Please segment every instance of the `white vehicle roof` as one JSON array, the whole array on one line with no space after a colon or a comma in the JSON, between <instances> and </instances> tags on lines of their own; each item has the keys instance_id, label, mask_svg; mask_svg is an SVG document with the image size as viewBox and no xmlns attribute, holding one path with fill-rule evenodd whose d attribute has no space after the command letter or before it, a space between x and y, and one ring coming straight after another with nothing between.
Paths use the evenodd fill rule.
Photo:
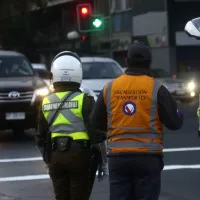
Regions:
<instances>
[{"instance_id":1,"label":"white vehicle roof","mask_svg":"<svg viewBox=\"0 0 200 200\"><path fill-rule=\"evenodd\" d=\"M32 63L33 68L36 69L47 69L45 64L39 63Z\"/></svg>"},{"instance_id":2,"label":"white vehicle roof","mask_svg":"<svg viewBox=\"0 0 200 200\"><path fill-rule=\"evenodd\" d=\"M80 58L83 63L90 62L116 62L116 61L110 58L104 57L80 57Z\"/></svg>"}]
</instances>

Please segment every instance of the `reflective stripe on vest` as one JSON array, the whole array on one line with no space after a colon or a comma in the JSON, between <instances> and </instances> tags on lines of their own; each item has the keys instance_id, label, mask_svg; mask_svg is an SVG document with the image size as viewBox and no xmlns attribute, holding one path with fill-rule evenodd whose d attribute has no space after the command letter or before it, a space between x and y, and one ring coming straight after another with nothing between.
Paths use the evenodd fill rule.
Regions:
<instances>
[{"instance_id":1,"label":"reflective stripe on vest","mask_svg":"<svg viewBox=\"0 0 200 200\"><path fill-rule=\"evenodd\" d=\"M108 86L104 88L104 94L107 111L108 123L107 125L108 129L108 150L113 153L118 152L127 152L131 151L144 152L159 152L163 150L163 133L161 128L161 132L158 132L155 127L155 121L156 123L158 113L157 112L157 94L161 84L158 80L154 80L152 91L152 96L150 112L149 129L148 133L147 131L146 133L147 128L146 127L142 127L128 126L130 127L122 126L117 126L117 124L113 125L113 117L112 98L112 90L113 90L112 86L114 82L119 80L115 79L106 85ZM114 130L116 132L117 129L119 133L113 134ZM123 120L123 116L122 115L121 120ZM115 110L115 114L116 116L116 112Z\"/></svg>"},{"instance_id":2,"label":"reflective stripe on vest","mask_svg":"<svg viewBox=\"0 0 200 200\"><path fill-rule=\"evenodd\" d=\"M62 136L67 136L71 137L75 140L89 140L89 139L82 115L82 107L84 95L84 93L76 92L75 92L68 98L63 107L59 112L57 116L49 129L52 134L52 138ZM67 92L61 92L57 93L54 93L44 98L43 101L42 105L43 111L44 116L49 124L56 111L56 109L62 101L64 97L69 93ZM73 105L77 105L77 107L73 107Z\"/></svg>"}]
</instances>

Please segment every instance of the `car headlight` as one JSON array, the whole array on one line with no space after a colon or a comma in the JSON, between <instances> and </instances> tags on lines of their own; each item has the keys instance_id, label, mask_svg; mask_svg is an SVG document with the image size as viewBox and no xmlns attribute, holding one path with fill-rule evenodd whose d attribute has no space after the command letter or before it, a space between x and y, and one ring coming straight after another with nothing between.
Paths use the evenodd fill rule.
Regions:
<instances>
[{"instance_id":1,"label":"car headlight","mask_svg":"<svg viewBox=\"0 0 200 200\"><path fill-rule=\"evenodd\" d=\"M188 89L190 90L194 90L196 86L194 82L192 81L188 83Z\"/></svg>"},{"instance_id":2,"label":"car headlight","mask_svg":"<svg viewBox=\"0 0 200 200\"><path fill-rule=\"evenodd\" d=\"M52 83L49 87L50 91L53 92L55 91L53 84Z\"/></svg>"},{"instance_id":3,"label":"car headlight","mask_svg":"<svg viewBox=\"0 0 200 200\"><path fill-rule=\"evenodd\" d=\"M43 96L41 97L47 96L50 92L50 91L48 87L42 87L44 88L40 88L36 90L36 95L39 96Z\"/></svg>"}]
</instances>

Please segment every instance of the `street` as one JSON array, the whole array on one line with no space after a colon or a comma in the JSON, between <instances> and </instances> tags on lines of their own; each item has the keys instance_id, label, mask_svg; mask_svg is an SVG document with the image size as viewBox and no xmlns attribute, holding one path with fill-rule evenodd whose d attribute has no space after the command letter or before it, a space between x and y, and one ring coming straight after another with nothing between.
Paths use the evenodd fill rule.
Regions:
<instances>
[{"instance_id":1,"label":"street","mask_svg":"<svg viewBox=\"0 0 200 200\"><path fill-rule=\"evenodd\" d=\"M38 151L35 147L35 144L33 138L34 134L34 130L29 130L24 138L16 138L9 131L5 133L2 132L0 138L0 200L54 200L52 185L46 171L45 166L41 159ZM184 125L181 130L174 132L166 130L165 133L165 154L164 152L165 167L162 173L162 190L160 200L200 200L200 194L199 186L200 178L200 139L197 135L197 120L196 113L197 103L192 105L180 104L180 108L184 113ZM109 192L108 177L101 183L96 183L91 200L108 200Z\"/></svg>"}]
</instances>

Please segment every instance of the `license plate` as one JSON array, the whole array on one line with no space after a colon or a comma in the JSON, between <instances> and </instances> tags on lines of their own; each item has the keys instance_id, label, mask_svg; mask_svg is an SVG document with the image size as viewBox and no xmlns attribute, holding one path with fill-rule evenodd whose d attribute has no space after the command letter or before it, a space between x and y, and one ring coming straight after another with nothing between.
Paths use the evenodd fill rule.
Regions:
<instances>
[{"instance_id":1,"label":"license plate","mask_svg":"<svg viewBox=\"0 0 200 200\"><path fill-rule=\"evenodd\" d=\"M19 113L6 113L6 120L24 120L25 118L25 113L21 112L17 112Z\"/></svg>"}]
</instances>

